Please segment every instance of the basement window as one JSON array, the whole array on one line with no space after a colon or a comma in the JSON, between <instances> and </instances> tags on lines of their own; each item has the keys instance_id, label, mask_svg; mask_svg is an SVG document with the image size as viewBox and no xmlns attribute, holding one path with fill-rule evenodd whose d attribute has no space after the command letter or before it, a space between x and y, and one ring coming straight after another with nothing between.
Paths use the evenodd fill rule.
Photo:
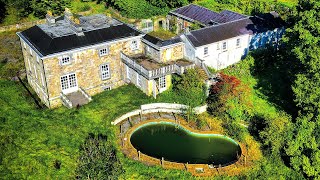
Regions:
<instances>
[{"instance_id":1,"label":"basement window","mask_svg":"<svg viewBox=\"0 0 320 180\"><path fill-rule=\"evenodd\" d=\"M107 86L102 88L104 89L102 90L106 91L110 91L112 89L111 86Z\"/></svg>"}]
</instances>

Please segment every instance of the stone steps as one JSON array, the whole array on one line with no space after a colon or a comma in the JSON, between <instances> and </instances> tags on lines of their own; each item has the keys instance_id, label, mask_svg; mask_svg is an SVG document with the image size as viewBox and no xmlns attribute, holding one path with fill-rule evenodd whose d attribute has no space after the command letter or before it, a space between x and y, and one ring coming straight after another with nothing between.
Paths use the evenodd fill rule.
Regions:
<instances>
[{"instance_id":1,"label":"stone steps","mask_svg":"<svg viewBox=\"0 0 320 180\"><path fill-rule=\"evenodd\" d=\"M75 92L74 92L66 95L68 99L72 102L72 107L75 107L84 105L88 103L89 103L89 99L88 99L79 91Z\"/></svg>"}]
</instances>

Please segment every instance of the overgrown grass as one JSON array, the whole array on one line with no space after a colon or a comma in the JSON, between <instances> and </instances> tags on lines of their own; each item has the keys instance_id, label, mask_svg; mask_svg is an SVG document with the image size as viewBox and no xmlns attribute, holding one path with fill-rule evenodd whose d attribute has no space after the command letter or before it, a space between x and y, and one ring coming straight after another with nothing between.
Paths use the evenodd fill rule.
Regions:
<instances>
[{"instance_id":1,"label":"overgrown grass","mask_svg":"<svg viewBox=\"0 0 320 180\"><path fill-rule=\"evenodd\" d=\"M84 2L80 0L75 0L71 1L71 8L72 12L77 13L81 12L88 11L88 14L98 14L102 13L103 14L107 12L105 6L103 2L99 3L98 3L95 1L86 1Z\"/></svg>"},{"instance_id":2,"label":"overgrown grass","mask_svg":"<svg viewBox=\"0 0 320 180\"><path fill-rule=\"evenodd\" d=\"M0 85L1 89L0 94L0 115L1 123L0 127L1 153L1 158L2 162L0 167L1 176L7 179L19 179L23 178L42 179L50 178L48 179L75 178L75 169L77 165L77 159L79 147L89 133L97 134L98 133L108 134L112 139L114 127L109 123L116 117L124 113L136 108L141 104L149 102L150 99L145 96L141 91L131 86L122 87L116 90L104 93L94 97L94 101L86 106L79 109L75 109L69 110L63 107L58 109L52 110L47 109L41 110L36 109L31 100L26 94L25 91L19 83L4 80L0 80ZM53 166L55 160L61 161L61 169L55 169Z\"/></svg>"},{"instance_id":3,"label":"overgrown grass","mask_svg":"<svg viewBox=\"0 0 320 180\"><path fill-rule=\"evenodd\" d=\"M15 76L18 71L22 69L23 69L24 65L21 48L20 43L20 41L18 37L15 33L17 33L13 31L9 31L11 32L6 32L0 33L0 77L5 78L7 78Z\"/></svg>"},{"instance_id":4,"label":"overgrown grass","mask_svg":"<svg viewBox=\"0 0 320 180\"><path fill-rule=\"evenodd\" d=\"M171 38L177 35L175 34L170 31L169 31L162 29L158 29L160 30L154 31L149 33L149 35L157 37L163 40L166 40Z\"/></svg>"}]
</instances>

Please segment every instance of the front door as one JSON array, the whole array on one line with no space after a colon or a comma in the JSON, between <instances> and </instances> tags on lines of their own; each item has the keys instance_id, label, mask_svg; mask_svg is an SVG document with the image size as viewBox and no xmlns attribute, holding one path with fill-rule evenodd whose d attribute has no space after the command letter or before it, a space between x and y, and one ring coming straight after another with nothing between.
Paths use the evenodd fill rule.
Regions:
<instances>
[{"instance_id":1,"label":"front door","mask_svg":"<svg viewBox=\"0 0 320 180\"><path fill-rule=\"evenodd\" d=\"M60 77L61 84L61 88L63 93L66 94L74 92L78 90L78 86L77 82L76 75L75 73L70 73L72 74L68 74Z\"/></svg>"}]
</instances>

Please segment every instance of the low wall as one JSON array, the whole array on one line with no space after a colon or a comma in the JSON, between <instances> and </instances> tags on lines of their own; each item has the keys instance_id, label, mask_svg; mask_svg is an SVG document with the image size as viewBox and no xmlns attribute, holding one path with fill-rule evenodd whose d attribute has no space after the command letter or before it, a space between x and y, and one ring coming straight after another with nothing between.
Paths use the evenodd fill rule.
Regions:
<instances>
[{"instance_id":1,"label":"low wall","mask_svg":"<svg viewBox=\"0 0 320 180\"><path fill-rule=\"evenodd\" d=\"M116 125L126 119L133 116L141 114L145 114L158 112L177 113L184 113L189 107L189 106L181 104L167 103L151 103L153 104L149 104L141 105L140 109L134 110L123 115L119 117L112 122L111 123L112 125ZM200 114L206 112L207 108L207 105L203 105L205 106L200 106L193 108L194 113L196 114Z\"/></svg>"},{"instance_id":2,"label":"low wall","mask_svg":"<svg viewBox=\"0 0 320 180\"><path fill-rule=\"evenodd\" d=\"M25 29L33 26L38 24L42 24L45 23L45 19L41 19L41 20L29 22L22 23L16 24L5 26L0 27L0 33L8 31L16 31L20 29Z\"/></svg>"}]
</instances>

